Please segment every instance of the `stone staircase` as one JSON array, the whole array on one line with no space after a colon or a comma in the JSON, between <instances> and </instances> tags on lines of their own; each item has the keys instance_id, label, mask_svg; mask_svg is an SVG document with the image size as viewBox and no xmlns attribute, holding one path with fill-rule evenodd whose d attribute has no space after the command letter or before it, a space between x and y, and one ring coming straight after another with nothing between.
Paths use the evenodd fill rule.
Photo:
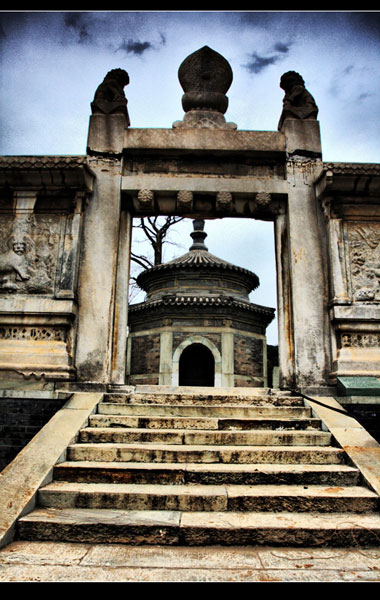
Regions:
<instances>
[{"instance_id":1,"label":"stone staircase","mask_svg":"<svg viewBox=\"0 0 380 600\"><path fill-rule=\"evenodd\" d=\"M18 521L18 539L73 542L172 545L270 545L303 546L328 545L334 546L379 545L380 533L379 496L365 485L359 471L349 464L345 454L300 397L283 392L260 388L242 394L232 389L229 395L221 395L216 388L195 390L182 392L178 390L105 395L76 441L68 447L66 460L55 466L53 481L40 489L36 508Z\"/></svg>"}]
</instances>

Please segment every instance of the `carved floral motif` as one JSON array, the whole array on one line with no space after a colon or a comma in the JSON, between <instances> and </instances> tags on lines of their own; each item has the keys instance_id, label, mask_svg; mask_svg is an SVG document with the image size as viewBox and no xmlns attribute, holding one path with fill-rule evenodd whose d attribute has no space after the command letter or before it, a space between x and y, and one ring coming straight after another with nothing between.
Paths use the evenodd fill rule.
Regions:
<instances>
[{"instance_id":1,"label":"carved floral motif","mask_svg":"<svg viewBox=\"0 0 380 600\"><path fill-rule=\"evenodd\" d=\"M11 326L7 327L0 327L0 339L26 339L34 341L47 340L62 341L66 341L66 332L64 328L50 327L20 326Z\"/></svg>"},{"instance_id":2,"label":"carved floral motif","mask_svg":"<svg viewBox=\"0 0 380 600\"><path fill-rule=\"evenodd\" d=\"M341 335L341 347L367 348L376 347L380 347L380 333L346 333Z\"/></svg>"}]
</instances>

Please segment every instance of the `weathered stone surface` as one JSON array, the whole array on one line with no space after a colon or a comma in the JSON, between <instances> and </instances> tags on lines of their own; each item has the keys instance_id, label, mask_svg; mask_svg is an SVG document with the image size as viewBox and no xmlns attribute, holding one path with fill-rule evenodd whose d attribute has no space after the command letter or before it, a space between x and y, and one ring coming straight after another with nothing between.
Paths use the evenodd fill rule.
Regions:
<instances>
[{"instance_id":1,"label":"weathered stone surface","mask_svg":"<svg viewBox=\"0 0 380 600\"><path fill-rule=\"evenodd\" d=\"M172 510L187 511L246 512L255 511L264 512L268 511L315 512L345 512L362 513L375 511L378 506L378 495L362 487L328 487L313 485L309 486L239 485L163 484L117 484L65 482L52 482L39 491L39 506L47 508L79 508L129 510Z\"/></svg>"},{"instance_id":2,"label":"weathered stone surface","mask_svg":"<svg viewBox=\"0 0 380 600\"><path fill-rule=\"evenodd\" d=\"M99 400L99 394L77 394L73 405L69 399L64 408L57 412L47 424L4 470L0 474L0 545L2 546L10 542L14 533L14 528L18 517L33 506L38 489L51 475L54 464L58 461L70 442L81 428Z\"/></svg>"},{"instance_id":3,"label":"weathered stone surface","mask_svg":"<svg viewBox=\"0 0 380 600\"><path fill-rule=\"evenodd\" d=\"M129 546L117 544L103 545L42 542L16 542L0 551L0 580L4 582L28 581L47 582L221 582L360 582L379 581L380 576L378 570L379 552L373 548L328 548L228 547L217 546L209 547L173 547L169 546L143 547Z\"/></svg>"},{"instance_id":4,"label":"weathered stone surface","mask_svg":"<svg viewBox=\"0 0 380 600\"><path fill-rule=\"evenodd\" d=\"M301 464L251 464L185 463L181 464L173 463L149 463L85 461L61 462L54 470L54 480L59 481L73 481L85 483L157 483L184 484L188 483L209 484L244 484L249 485L275 483L279 485L291 485L312 484L329 486L356 485L360 484L360 472L356 468L341 464Z\"/></svg>"},{"instance_id":5,"label":"weathered stone surface","mask_svg":"<svg viewBox=\"0 0 380 600\"><path fill-rule=\"evenodd\" d=\"M349 416L332 410L338 403L332 398L313 407L325 430L329 427L343 447L330 445L331 432L315 429L287 429L295 419L282 421L281 429L256 429L254 417L249 420L253 429L233 430L191 429L192 420L184 416L189 429L144 429L149 417L137 415L139 427L119 427L121 393L118 403L101 403L116 411L114 417L107 415L107 428L88 426L81 429L81 435L68 446L64 462L56 465L49 479L40 484L36 508L18 520L19 535L24 539L93 543L119 543L135 545L253 545L350 545L354 536L357 543L375 545L380 528L378 482L378 466L372 461L380 446L358 425L347 430ZM231 395L235 402L233 409L247 408L246 401L266 400L266 405L254 407L260 411L287 400L286 393L251 389L244 398L239 390L233 389ZM134 405L130 389L123 397L129 407L154 406L161 411L168 408L163 398L180 398L179 390L171 389L151 394L148 387L145 391L147 403L141 403L142 388L137 395L138 402ZM182 399L192 398L196 409L194 392L189 389ZM103 415L88 415L91 420L103 419ZM214 399L221 398L215 389L210 395ZM300 445L283 445L297 440ZM347 456L356 466L347 465ZM179 401L175 406L177 412L181 407Z\"/></svg>"},{"instance_id":6,"label":"weathered stone surface","mask_svg":"<svg viewBox=\"0 0 380 600\"><path fill-rule=\"evenodd\" d=\"M4 582L24 581L49 582L171 582L360 582L379 581L378 563L380 554L373 548L328 548L228 547L217 546L209 547L175 547L171 546L139 547L116 544L104 545L43 542L15 542L10 546L0 551L0 580Z\"/></svg>"}]
</instances>

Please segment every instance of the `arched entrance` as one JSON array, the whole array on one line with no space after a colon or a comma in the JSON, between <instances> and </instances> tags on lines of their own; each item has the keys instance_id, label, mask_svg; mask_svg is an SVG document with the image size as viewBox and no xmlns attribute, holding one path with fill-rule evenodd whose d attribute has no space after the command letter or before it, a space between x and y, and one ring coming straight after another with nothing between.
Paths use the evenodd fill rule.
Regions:
<instances>
[{"instance_id":1,"label":"arched entrance","mask_svg":"<svg viewBox=\"0 0 380 600\"><path fill-rule=\"evenodd\" d=\"M193 343L185 348L182 353L179 362L179 386L194 386L213 387L215 384L215 361L212 353L207 347L200 343Z\"/></svg>"}]
</instances>

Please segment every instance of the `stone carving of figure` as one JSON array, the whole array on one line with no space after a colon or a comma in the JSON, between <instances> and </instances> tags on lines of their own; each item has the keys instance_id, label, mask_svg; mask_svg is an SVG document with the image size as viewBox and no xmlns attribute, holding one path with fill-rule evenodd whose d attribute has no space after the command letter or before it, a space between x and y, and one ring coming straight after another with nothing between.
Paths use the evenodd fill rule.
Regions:
<instances>
[{"instance_id":1,"label":"stone carving of figure","mask_svg":"<svg viewBox=\"0 0 380 600\"><path fill-rule=\"evenodd\" d=\"M7 240L7 249L4 253L0 255L0 290L24 293L41 293L48 292L51 286L52 281L48 273L48 268L46 262L46 256L36 251L34 242L30 236L21 231L16 231L9 236Z\"/></svg>"},{"instance_id":2,"label":"stone carving of figure","mask_svg":"<svg viewBox=\"0 0 380 600\"><path fill-rule=\"evenodd\" d=\"M19 289L18 281L24 281L30 278L26 256L28 241L24 235L21 239L11 236L8 241L8 250L0 256L0 285L1 289L10 290L15 290Z\"/></svg>"},{"instance_id":3,"label":"stone carving of figure","mask_svg":"<svg viewBox=\"0 0 380 600\"><path fill-rule=\"evenodd\" d=\"M318 114L318 108L312 95L305 88L303 77L294 71L290 71L282 75L280 82L280 87L286 92L283 101L283 108L278 127L280 130L286 118L304 119L316 119Z\"/></svg>"},{"instance_id":4,"label":"stone carving of figure","mask_svg":"<svg viewBox=\"0 0 380 600\"><path fill-rule=\"evenodd\" d=\"M118 114L122 113L126 116L128 127L130 124L127 106L127 100L124 93L124 87L129 84L129 75L124 69L113 69L107 73L103 81L98 87L95 93L94 99L91 105L92 113L109 114Z\"/></svg>"}]
</instances>

